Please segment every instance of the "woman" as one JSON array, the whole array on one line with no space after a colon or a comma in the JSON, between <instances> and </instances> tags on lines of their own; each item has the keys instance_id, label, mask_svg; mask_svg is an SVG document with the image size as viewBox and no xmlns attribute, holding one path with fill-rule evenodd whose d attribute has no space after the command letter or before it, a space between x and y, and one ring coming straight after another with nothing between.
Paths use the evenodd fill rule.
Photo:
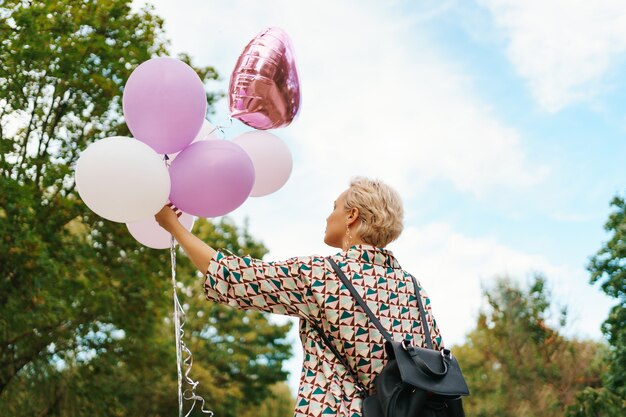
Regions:
<instances>
[{"instance_id":1,"label":"woman","mask_svg":"<svg viewBox=\"0 0 626 417\"><path fill-rule=\"evenodd\" d=\"M324 416L360 417L362 399L358 388L373 389L373 379L382 369L385 362L384 339L342 284L325 257L315 256L293 258L283 262L267 262L246 257L242 258L216 251L186 230L178 221L176 213L167 205L155 216L160 225L174 236L198 269L206 273L205 290L207 298L236 308L258 310L300 318L300 335L304 350L304 359L295 411L295 417ZM402 269L392 253L383 248L399 236L402 230L403 208L398 194L386 184L376 180L356 178L334 203L334 209L326 220L325 243L343 250L332 257L395 340L411 339L415 345L424 346L424 339L414 286L410 275ZM435 349L442 348L441 338L425 292L420 288L430 328L430 335ZM314 326L320 326L352 370L347 370L324 343ZM358 382L353 378L354 372L358 377Z\"/></svg>"}]
</instances>

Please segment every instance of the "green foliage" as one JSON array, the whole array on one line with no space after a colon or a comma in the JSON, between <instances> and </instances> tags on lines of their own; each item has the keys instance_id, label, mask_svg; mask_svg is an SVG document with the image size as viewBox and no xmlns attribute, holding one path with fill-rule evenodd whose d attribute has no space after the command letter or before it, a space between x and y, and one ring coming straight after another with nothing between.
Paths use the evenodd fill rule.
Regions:
<instances>
[{"instance_id":1,"label":"green foliage","mask_svg":"<svg viewBox=\"0 0 626 417\"><path fill-rule=\"evenodd\" d=\"M605 388L598 388L588 387L577 394L575 403L567 408L567 417L585 417L594 416L601 417L622 417L626 406L624 398L619 396Z\"/></svg>"},{"instance_id":2,"label":"green foliage","mask_svg":"<svg viewBox=\"0 0 626 417\"><path fill-rule=\"evenodd\" d=\"M262 402L258 408L248 410L248 411L241 415L241 417L291 417L295 408L295 400L292 396L287 384L283 383L278 383L271 387L271 395Z\"/></svg>"},{"instance_id":3,"label":"green foliage","mask_svg":"<svg viewBox=\"0 0 626 417\"><path fill-rule=\"evenodd\" d=\"M129 134L121 116L122 87L133 68L154 55L167 53L161 21L150 6L133 13L130 0L26 1L0 1L0 304L0 409L3 415L72 416L147 416L174 415L177 411L174 333L171 321L172 295L168 252L148 249L138 244L121 224L104 221L86 208L74 190L73 168L80 151L98 138ZM193 377L202 381L198 391L219 415L234 416L260 404L270 392L271 385L286 378L281 365L291 352L285 339L289 326L272 325L262 313L237 311L203 300L202 282L185 256L179 256L180 297L188 312L185 340L194 354ZM211 244L262 258L266 247L226 219L216 224L200 220L196 226L198 236ZM204 81L218 77L213 68L195 68ZM218 95L208 93L209 109Z\"/></svg>"},{"instance_id":4,"label":"green foliage","mask_svg":"<svg viewBox=\"0 0 626 417\"><path fill-rule=\"evenodd\" d=\"M528 288L524 290L506 278L499 278L492 288L484 291L488 307L480 313L476 328L468 336L467 343L453 350L458 358L472 394L465 402L466 414L474 416L492 416L496 415L517 416L562 416L567 406L573 403L576 393L584 387L599 385L604 362L605 350L602 345L588 341L568 340L561 335L558 327L553 328L546 324L550 315L551 298L545 287L545 279L536 275ZM566 311L561 311L559 327L565 324Z\"/></svg>"},{"instance_id":5,"label":"green foliage","mask_svg":"<svg viewBox=\"0 0 626 417\"><path fill-rule=\"evenodd\" d=\"M576 417L585 415L606 416L621 416L626 408L626 203L622 197L615 197L611 203L614 209L605 225L605 230L611 234L610 238L590 261L588 269L591 274L591 283L599 283L602 290L608 295L616 299L617 303L611 310L607 319L602 326L603 333L607 336L610 349L610 354L608 360L608 369L603 378L603 386L594 389L590 388L580 393L575 404L569 411L569 416Z\"/></svg>"},{"instance_id":6,"label":"green foliage","mask_svg":"<svg viewBox=\"0 0 626 417\"><path fill-rule=\"evenodd\" d=\"M609 316L603 325L603 331L606 335L611 348L612 355L610 368L606 378L607 388L619 394L622 398L626 398L626 204L623 198L615 197L611 204L614 208L604 228L612 235L610 239L591 260L588 268L591 273L591 283L600 283L603 291L608 295L617 299L617 303L610 312Z\"/></svg>"}]
</instances>

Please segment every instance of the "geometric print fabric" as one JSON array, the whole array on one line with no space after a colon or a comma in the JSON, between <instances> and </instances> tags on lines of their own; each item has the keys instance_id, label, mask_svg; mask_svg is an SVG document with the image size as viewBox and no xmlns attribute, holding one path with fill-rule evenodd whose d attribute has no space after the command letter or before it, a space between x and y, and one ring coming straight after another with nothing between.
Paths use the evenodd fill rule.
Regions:
<instances>
[{"instance_id":1,"label":"geometric print fabric","mask_svg":"<svg viewBox=\"0 0 626 417\"><path fill-rule=\"evenodd\" d=\"M294 417L329 417L336 416L361 417L361 401L352 376L325 345L311 325L315 323L321 326L366 388L373 390L373 380L381 371L386 361L384 339L338 278L325 258L320 256L298 257L281 262L270 262L216 252L208 267L204 288L207 298L239 309L256 310L300 318L300 335L304 352L304 358ZM432 315L430 300L418 281L419 289L415 289L410 275L402 269L390 250L365 245L357 245L332 257L394 340L410 339L417 346L426 346L416 296L420 294L425 310L434 349L441 349L443 345L438 327Z\"/></svg>"}]
</instances>

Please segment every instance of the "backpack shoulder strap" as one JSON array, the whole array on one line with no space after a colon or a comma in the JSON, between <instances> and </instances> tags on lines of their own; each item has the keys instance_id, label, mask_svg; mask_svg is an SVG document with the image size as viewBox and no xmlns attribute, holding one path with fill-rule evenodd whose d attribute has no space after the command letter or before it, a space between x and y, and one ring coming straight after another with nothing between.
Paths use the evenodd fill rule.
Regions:
<instances>
[{"instance_id":1,"label":"backpack shoulder strap","mask_svg":"<svg viewBox=\"0 0 626 417\"><path fill-rule=\"evenodd\" d=\"M429 349L433 349L433 346L430 333L426 314L425 309L423 305L421 296L417 282L414 276L411 275L413 282L421 318L421 322L422 328L424 332L424 339L428 348Z\"/></svg>"}]
</instances>

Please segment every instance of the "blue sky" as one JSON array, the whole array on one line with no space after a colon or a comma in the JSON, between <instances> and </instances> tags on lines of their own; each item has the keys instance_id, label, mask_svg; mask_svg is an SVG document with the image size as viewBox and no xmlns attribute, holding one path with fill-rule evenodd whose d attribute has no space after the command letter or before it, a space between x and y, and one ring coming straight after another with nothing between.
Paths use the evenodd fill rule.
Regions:
<instances>
[{"instance_id":1,"label":"blue sky","mask_svg":"<svg viewBox=\"0 0 626 417\"><path fill-rule=\"evenodd\" d=\"M223 78L209 87L227 90L230 73L245 44L266 26L280 26L291 36L296 54L303 98L300 115L291 126L273 131L289 145L294 157L294 173L284 188L269 196L250 200L230 215L240 222L248 217L251 232L270 248L268 259L335 252L322 243L325 220L335 198L355 175L378 177L397 187L405 200L406 226L402 237L389 246L404 267L416 275L429 292L447 344L463 343L465 333L473 328L481 301L480 290L498 275L507 274L525 283L534 270L544 273L559 305L570 305L572 321L567 330L571 336L601 338L599 328L613 302L588 284L587 261L608 237L603 230L612 197L626 188L626 99L626 4L620 1L545 0L415 1L281 1L153 0L157 11L164 19L173 50L189 52L196 64L214 65ZM210 121L217 125L228 125L227 102L221 101ZM291 387L296 386L301 358L297 342L295 359L289 362ZM227 140L250 129L238 122L223 131Z\"/></svg>"}]
</instances>

